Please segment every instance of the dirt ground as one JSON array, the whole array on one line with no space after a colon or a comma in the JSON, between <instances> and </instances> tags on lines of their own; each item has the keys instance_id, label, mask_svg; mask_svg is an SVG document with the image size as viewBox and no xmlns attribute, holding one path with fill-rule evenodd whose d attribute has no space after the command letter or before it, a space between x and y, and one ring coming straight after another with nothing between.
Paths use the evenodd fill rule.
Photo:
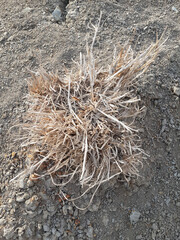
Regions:
<instances>
[{"instance_id":1,"label":"dirt ground","mask_svg":"<svg viewBox=\"0 0 180 240\"><path fill-rule=\"evenodd\" d=\"M45 240L62 239L147 240L176 240L180 239L180 105L179 101L180 93L180 4L179 0L81 0L60 1L56 0L1 0L0 13L0 185L0 239L41 239ZM8 182L23 168L25 156L20 152L19 142L14 143L16 130L9 131L10 127L22 120L22 115L26 110L24 97L27 92L27 80L30 76L30 71L36 71L42 66L48 71L58 71L59 75L64 75L64 66L69 69L75 67L73 60L78 61L80 52L84 52L87 37L92 40L93 30L88 26L88 22L96 24L102 10L102 22L95 46L95 54L99 61L99 65L106 67L112 58L114 47L132 38L133 49L138 52L144 49L167 29L164 38L168 37L163 50L149 69L140 79L138 93L147 109L146 114L143 119L139 119L138 123L141 128L141 135L143 142L143 148L149 156L141 172L142 176L129 185L117 181L113 181L101 187L90 209L83 211L79 211L68 202L60 202L57 198L58 189L49 182L34 184L28 181L22 182L14 186ZM63 17L58 23L53 20L52 13L58 4L61 8ZM71 187L79 192L79 187L75 185ZM86 195L84 201L88 201L89 195Z\"/></svg>"}]
</instances>

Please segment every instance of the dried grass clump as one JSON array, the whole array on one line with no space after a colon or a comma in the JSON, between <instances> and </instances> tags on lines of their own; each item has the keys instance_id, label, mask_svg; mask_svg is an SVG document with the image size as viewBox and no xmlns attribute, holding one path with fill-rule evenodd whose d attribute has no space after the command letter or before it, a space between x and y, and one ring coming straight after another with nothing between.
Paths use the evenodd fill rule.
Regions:
<instances>
[{"instance_id":1,"label":"dried grass clump","mask_svg":"<svg viewBox=\"0 0 180 240\"><path fill-rule=\"evenodd\" d=\"M40 70L39 74L34 74L29 82L29 93L27 96L28 106L28 110L25 116L23 127L26 133L23 145L31 149L36 154L36 158L30 162L27 170L19 175L19 177L36 172L36 176L41 177L49 174L54 184L62 187L78 178L79 183L89 189L95 186L99 187L103 183L122 173L126 178L133 175L138 175L138 168L142 163L142 158L143 152L141 148L141 141L134 123L137 115L141 113L143 109L139 107L140 98L136 96L135 86L137 77L143 73L153 61L162 45L158 39L154 44L150 45L145 51L135 57L131 46L126 43L114 60L109 70L104 70L97 68L93 54L93 48L94 40L90 48L87 45L87 56L80 54L80 61L77 65L78 69L77 73L67 73L66 77L62 78L54 74L50 74Z\"/></svg>"}]
</instances>

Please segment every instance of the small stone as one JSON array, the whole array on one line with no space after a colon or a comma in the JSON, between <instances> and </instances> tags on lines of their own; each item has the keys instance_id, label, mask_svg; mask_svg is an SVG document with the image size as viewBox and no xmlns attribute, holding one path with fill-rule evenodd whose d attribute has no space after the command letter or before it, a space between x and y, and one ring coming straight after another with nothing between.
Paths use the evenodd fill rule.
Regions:
<instances>
[{"instance_id":1,"label":"small stone","mask_svg":"<svg viewBox=\"0 0 180 240\"><path fill-rule=\"evenodd\" d=\"M30 211L26 210L26 212L28 215L28 217L32 219L33 218L37 215L37 212L35 211L28 210Z\"/></svg>"},{"instance_id":2,"label":"small stone","mask_svg":"<svg viewBox=\"0 0 180 240\"><path fill-rule=\"evenodd\" d=\"M67 215L67 206L65 204L62 209L64 215Z\"/></svg>"},{"instance_id":3,"label":"small stone","mask_svg":"<svg viewBox=\"0 0 180 240\"><path fill-rule=\"evenodd\" d=\"M27 193L20 193L16 195L16 201L22 203L20 202L24 202L27 198L28 200L29 194Z\"/></svg>"},{"instance_id":4,"label":"small stone","mask_svg":"<svg viewBox=\"0 0 180 240\"><path fill-rule=\"evenodd\" d=\"M53 12L52 15L55 21L58 22L62 20L62 14L60 8L57 6Z\"/></svg>"},{"instance_id":5,"label":"small stone","mask_svg":"<svg viewBox=\"0 0 180 240\"><path fill-rule=\"evenodd\" d=\"M156 223L153 223L152 225L152 229L155 231L157 231L158 227Z\"/></svg>"},{"instance_id":6,"label":"small stone","mask_svg":"<svg viewBox=\"0 0 180 240\"><path fill-rule=\"evenodd\" d=\"M178 207L180 207L180 202L177 202L176 205Z\"/></svg>"},{"instance_id":7,"label":"small stone","mask_svg":"<svg viewBox=\"0 0 180 240\"><path fill-rule=\"evenodd\" d=\"M134 224L138 222L141 214L139 214L141 213L135 210L134 209L130 215L130 220L131 224Z\"/></svg>"},{"instance_id":8,"label":"small stone","mask_svg":"<svg viewBox=\"0 0 180 240\"><path fill-rule=\"evenodd\" d=\"M87 230L87 235L88 239L93 239L93 227L91 226L89 226Z\"/></svg>"},{"instance_id":9,"label":"small stone","mask_svg":"<svg viewBox=\"0 0 180 240\"><path fill-rule=\"evenodd\" d=\"M172 6L172 11L176 12L177 14L178 12L178 11L176 7Z\"/></svg>"},{"instance_id":10,"label":"small stone","mask_svg":"<svg viewBox=\"0 0 180 240\"><path fill-rule=\"evenodd\" d=\"M43 219L46 220L47 220L47 219L49 215L48 211L44 210L43 213Z\"/></svg>"},{"instance_id":11,"label":"small stone","mask_svg":"<svg viewBox=\"0 0 180 240\"><path fill-rule=\"evenodd\" d=\"M74 217L77 217L78 215L78 209L76 208L74 212Z\"/></svg>"},{"instance_id":12,"label":"small stone","mask_svg":"<svg viewBox=\"0 0 180 240\"><path fill-rule=\"evenodd\" d=\"M13 159L16 155L16 152L12 152L12 154L11 155Z\"/></svg>"},{"instance_id":13,"label":"small stone","mask_svg":"<svg viewBox=\"0 0 180 240\"><path fill-rule=\"evenodd\" d=\"M0 226L1 226L5 223L5 219L4 218L0 218Z\"/></svg>"},{"instance_id":14,"label":"small stone","mask_svg":"<svg viewBox=\"0 0 180 240\"><path fill-rule=\"evenodd\" d=\"M14 227L6 227L8 228L4 228L3 238L4 237L6 237L4 238L8 240L13 238L14 234Z\"/></svg>"},{"instance_id":15,"label":"small stone","mask_svg":"<svg viewBox=\"0 0 180 240\"><path fill-rule=\"evenodd\" d=\"M5 41L7 38L8 33L7 32L3 32L5 33L1 34L0 41L1 42ZM3 113L5 114L2 114L2 119L5 119L7 117L7 113Z\"/></svg>"},{"instance_id":16,"label":"small stone","mask_svg":"<svg viewBox=\"0 0 180 240\"><path fill-rule=\"evenodd\" d=\"M18 230L18 236L21 237L24 233L24 231L26 227L26 225L22 226L24 227L19 227Z\"/></svg>"},{"instance_id":17,"label":"small stone","mask_svg":"<svg viewBox=\"0 0 180 240\"><path fill-rule=\"evenodd\" d=\"M24 179L20 179L19 183L19 187L20 189L24 189L25 185Z\"/></svg>"},{"instance_id":18,"label":"small stone","mask_svg":"<svg viewBox=\"0 0 180 240\"><path fill-rule=\"evenodd\" d=\"M61 235L62 234L58 231L56 231L55 236L59 238Z\"/></svg>"},{"instance_id":19,"label":"small stone","mask_svg":"<svg viewBox=\"0 0 180 240\"><path fill-rule=\"evenodd\" d=\"M91 205L90 204L89 211L94 212L98 211L100 205L100 201L97 201L97 202Z\"/></svg>"},{"instance_id":20,"label":"small stone","mask_svg":"<svg viewBox=\"0 0 180 240\"><path fill-rule=\"evenodd\" d=\"M33 186L34 186L34 182L29 179L27 182L27 187L29 187L29 188Z\"/></svg>"},{"instance_id":21,"label":"small stone","mask_svg":"<svg viewBox=\"0 0 180 240\"><path fill-rule=\"evenodd\" d=\"M180 96L180 88L175 86L173 88L173 93L178 96Z\"/></svg>"},{"instance_id":22,"label":"small stone","mask_svg":"<svg viewBox=\"0 0 180 240\"><path fill-rule=\"evenodd\" d=\"M21 11L23 12L21 13L25 14L29 13L33 10L31 9L33 8L27 7Z\"/></svg>"},{"instance_id":23,"label":"small stone","mask_svg":"<svg viewBox=\"0 0 180 240\"><path fill-rule=\"evenodd\" d=\"M55 227L54 229L53 227L51 231L54 236L56 232L56 231Z\"/></svg>"},{"instance_id":24,"label":"small stone","mask_svg":"<svg viewBox=\"0 0 180 240\"><path fill-rule=\"evenodd\" d=\"M52 212L56 211L56 207L53 205L49 205L51 206L47 206L47 210L50 212Z\"/></svg>"},{"instance_id":25,"label":"small stone","mask_svg":"<svg viewBox=\"0 0 180 240\"><path fill-rule=\"evenodd\" d=\"M30 227L28 226L25 231L26 236L29 238L33 236L33 233Z\"/></svg>"},{"instance_id":26,"label":"small stone","mask_svg":"<svg viewBox=\"0 0 180 240\"><path fill-rule=\"evenodd\" d=\"M72 206L68 206L69 214L73 215L73 207Z\"/></svg>"},{"instance_id":27,"label":"small stone","mask_svg":"<svg viewBox=\"0 0 180 240\"><path fill-rule=\"evenodd\" d=\"M33 196L25 202L25 207L26 205L27 210L35 211L39 204L39 200L37 195L35 195Z\"/></svg>"},{"instance_id":28,"label":"small stone","mask_svg":"<svg viewBox=\"0 0 180 240\"><path fill-rule=\"evenodd\" d=\"M50 230L49 226L45 224L43 225L43 229L45 232L49 232Z\"/></svg>"},{"instance_id":29,"label":"small stone","mask_svg":"<svg viewBox=\"0 0 180 240\"><path fill-rule=\"evenodd\" d=\"M104 214L102 221L105 227L107 227L109 222L109 219L107 214Z\"/></svg>"},{"instance_id":30,"label":"small stone","mask_svg":"<svg viewBox=\"0 0 180 240\"><path fill-rule=\"evenodd\" d=\"M136 240L141 240L143 238L142 235L137 235L136 238Z\"/></svg>"}]
</instances>

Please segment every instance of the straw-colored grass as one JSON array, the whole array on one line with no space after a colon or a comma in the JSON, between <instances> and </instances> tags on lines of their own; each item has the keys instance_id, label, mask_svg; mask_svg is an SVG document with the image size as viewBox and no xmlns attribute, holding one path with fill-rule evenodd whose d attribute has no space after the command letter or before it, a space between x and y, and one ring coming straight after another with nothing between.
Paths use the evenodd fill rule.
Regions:
<instances>
[{"instance_id":1,"label":"straw-colored grass","mask_svg":"<svg viewBox=\"0 0 180 240\"><path fill-rule=\"evenodd\" d=\"M141 148L141 140L135 125L136 116L144 110L139 107L140 98L136 96L136 83L137 79L149 66L154 60L159 50L163 46L159 39L154 44L152 44L143 52L134 57L134 53L130 45L126 44L121 49L119 53L114 60L109 70L103 70L97 67L93 54L93 48L94 40L90 47L87 46L87 52L86 56L80 54L80 61L77 65L78 71L75 73L67 73L65 77L61 77L41 70L38 74L34 74L29 82L29 92L27 96L28 109L24 119L23 130L27 133L23 135L25 140L22 145L34 152L37 157L29 162L29 166L24 172L19 174L18 177L23 177L35 172L37 177L49 175L55 185L62 187L69 183L73 183L76 178L82 186L87 186L87 189L97 186L97 188L103 183L121 174L126 178L132 176L139 174L139 168L142 163L143 150Z\"/></svg>"}]
</instances>

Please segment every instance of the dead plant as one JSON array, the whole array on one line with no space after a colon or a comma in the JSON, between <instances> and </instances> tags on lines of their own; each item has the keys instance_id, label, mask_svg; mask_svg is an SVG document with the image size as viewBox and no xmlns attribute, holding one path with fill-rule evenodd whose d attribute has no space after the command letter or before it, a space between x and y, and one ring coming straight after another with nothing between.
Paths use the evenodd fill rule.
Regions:
<instances>
[{"instance_id":1,"label":"dead plant","mask_svg":"<svg viewBox=\"0 0 180 240\"><path fill-rule=\"evenodd\" d=\"M36 179L44 176L49 175L55 185L62 187L69 183L72 183L76 177L81 185L88 187L86 191L96 186L96 190L103 183L123 173L125 178L139 174L139 166L143 164L142 159L144 153L141 147L141 141L134 123L137 115L141 113L144 109L139 107L140 98L137 97L135 88L137 79L149 66L154 60L159 51L162 47L163 43L161 39L152 44L143 52L134 57L134 52L129 44L124 45L114 60L109 70L104 70L97 68L93 53L94 38L92 45L87 47L87 55L80 54L80 62L76 64L79 70L75 73L67 73L64 78L41 70L38 74L33 74L29 82L29 92L27 96L28 110L24 117L23 131L25 132L22 147L26 147L36 154L36 158L29 162L27 169L18 175L15 179L24 177L32 173L36 173ZM98 29L95 26L95 37Z\"/></svg>"}]
</instances>

